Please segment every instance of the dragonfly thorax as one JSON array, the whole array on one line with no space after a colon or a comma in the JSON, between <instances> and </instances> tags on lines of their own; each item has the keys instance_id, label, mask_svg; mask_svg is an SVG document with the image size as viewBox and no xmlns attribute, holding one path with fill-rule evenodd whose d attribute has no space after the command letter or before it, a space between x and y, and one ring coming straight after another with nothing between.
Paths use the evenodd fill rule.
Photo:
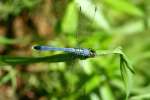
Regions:
<instances>
[{"instance_id":1,"label":"dragonfly thorax","mask_svg":"<svg viewBox=\"0 0 150 100\"><path fill-rule=\"evenodd\" d=\"M81 48L79 49L75 49L75 52L74 53L79 56L82 56L86 58L94 57L96 54L94 50L85 48Z\"/></svg>"}]
</instances>

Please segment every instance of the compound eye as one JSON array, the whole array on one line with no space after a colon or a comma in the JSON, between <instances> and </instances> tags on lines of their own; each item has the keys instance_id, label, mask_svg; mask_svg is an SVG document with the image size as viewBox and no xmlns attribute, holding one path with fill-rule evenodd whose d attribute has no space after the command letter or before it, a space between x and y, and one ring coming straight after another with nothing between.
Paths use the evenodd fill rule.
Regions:
<instances>
[{"instance_id":1,"label":"compound eye","mask_svg":"<svg viewBox=\"0 0 150 100\"><path fill-rule=\"evenodd\" d=\"M90 48L91 56L92 57L94 57L96 54L95 50L91 49Z\"/></svg>"},{"instance_id":2,"label":"compound eye","mask_svg":"<svg viewBox=\"0 0 150 100\"><path fill-rule=\"evenodd\" d=\"M92 49L90 49L90 52L94 53L96 52Z\"/></svg>"}]
</instances>

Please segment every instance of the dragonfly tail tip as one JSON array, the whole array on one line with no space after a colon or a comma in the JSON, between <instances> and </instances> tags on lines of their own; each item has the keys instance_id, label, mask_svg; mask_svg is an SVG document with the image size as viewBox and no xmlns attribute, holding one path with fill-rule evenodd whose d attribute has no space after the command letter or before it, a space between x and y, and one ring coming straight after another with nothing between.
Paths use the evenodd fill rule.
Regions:
<instances>
[{"instance_id":1,"label":"dragonfly tail tip","mask_svg":"<svg viewBox=\"0 0 150 100\"><path fill-rule=\"evenodd\" d=\"M31 47L33 48L31 49L40 50L41 48L41 46L36 45Z\"/></svg>"}]
</instances>

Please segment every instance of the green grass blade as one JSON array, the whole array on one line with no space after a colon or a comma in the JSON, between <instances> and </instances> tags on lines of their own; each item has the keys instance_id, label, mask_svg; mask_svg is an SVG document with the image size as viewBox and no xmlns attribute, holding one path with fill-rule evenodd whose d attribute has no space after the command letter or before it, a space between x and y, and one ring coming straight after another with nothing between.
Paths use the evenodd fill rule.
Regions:
<instances>
[{"instance_id":1,"label":"green grass blade","mask_svg":"<svg viewBox=\"0 0 150 100\"><path fill-rule=\"evenodd\" d=\"M42 62L54 63L59 62L64 62L76 59L77 58L81 58L78 56L76 56L72 54L66 54L68 53L64 54L58 54L50 56L42 57L20 57L6 56L0 56L0 62L10 64L14 64L12 65L19 64L28 64Z\"/></svg>"},{"instance_id":2,"label":"green grass blade","mask_svg":"<svg viewBox=\"0 0 150 100\"><path fill-rule=\"evenodd\" d=\"M135 73L133 68L132 67L132 66L129 61L128 59L122 50L122 49L123 48L119 47L113 50L100 50L97 52L98 56L106 55L111 54L119 54L120 58L120 66L121 76L124 82L124 83L126 90L126 100L128 100L130 93L130 89L131 83L130 85L131 79L130 80L131 75L128 75L131 73L129 72L134 73Z\"/></svg>"}]
</instances>

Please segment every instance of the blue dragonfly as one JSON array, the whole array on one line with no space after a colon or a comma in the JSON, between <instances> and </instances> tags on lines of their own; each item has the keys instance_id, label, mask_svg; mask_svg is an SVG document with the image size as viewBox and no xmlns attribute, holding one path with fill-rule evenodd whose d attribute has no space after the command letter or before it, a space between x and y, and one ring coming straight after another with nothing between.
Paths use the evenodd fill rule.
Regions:
<instances>
[{"instance_id":1,"label":"blue dragonfly","mask_svg":"<svg viewBox=\"0 0 150 100\"><path fill-rule=\"evenodd\" d=\"M96 52L92 49L84 48L63 48L55 47L47 46L35 45L37 46L33 46L33 49L40 51L62 51L67 53L71 53L72 54L80 57L81 58L88 58L95 57L96 56Z\"/></svg>"},{"instance_id":2,"label":"blue dragonfly","mask_svg":"<svg viewBox=\"0 0 150 100\"><path fill-rule=\"evenodd\" d=\"M40 51L61 51L72 54L72 55L77 57L78 58L84 59L88 58L92 58L96 56L96 53L94 49L88 48L66 48L54 47L50 46L36 45L37 46L33 46L33 49ZM78 35L78 31L75 35L77 41L77 45L79 46L78 42L78 38L77 40L79 33ZM79 9L80 11L81 13L81 5ZM95 13L97 9L95 6ZM95 17L95 14L94 15Z\"/></svg>"}]
</instances>

